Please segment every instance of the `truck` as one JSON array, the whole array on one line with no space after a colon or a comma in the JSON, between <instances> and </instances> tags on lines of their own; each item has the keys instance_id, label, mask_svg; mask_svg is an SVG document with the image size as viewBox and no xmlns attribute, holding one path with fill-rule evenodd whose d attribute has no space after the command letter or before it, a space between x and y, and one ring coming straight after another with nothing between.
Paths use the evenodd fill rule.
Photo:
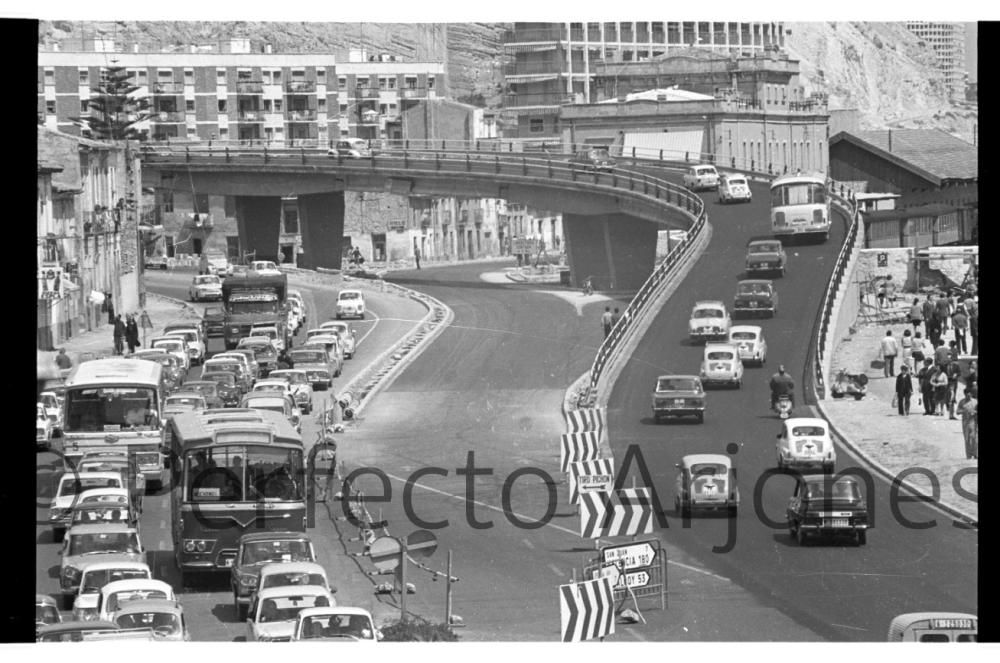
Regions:
<instances>
[{"instance_id":1,"label":"truck","mask_svg":"<svg viewBox=\"0 0 1000 663\"><path fill-rule=\"evenodd\" d=\"M223 281L224 333L226 350L235 349L240 339L248 336L252 326L267 324L276 326L280 336L288 347L287 275L257 275L250 273L241 275L234 274Z\"/></svg>"}]
</instances>

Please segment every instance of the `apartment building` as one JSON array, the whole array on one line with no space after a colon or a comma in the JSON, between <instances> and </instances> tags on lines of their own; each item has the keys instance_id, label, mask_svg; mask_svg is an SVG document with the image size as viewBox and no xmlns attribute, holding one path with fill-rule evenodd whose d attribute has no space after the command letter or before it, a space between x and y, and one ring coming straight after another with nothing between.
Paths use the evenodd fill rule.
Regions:
<instances>
[{"instance_id":1,"label":"apartment building","mask_svg":"<svg viewBox=\"0 0 1000 663\"><path fill-rule=\"evenodd\" d=\"M343 59L332 53L276 53L268 46L252 49L250 39L241 38L218 44L188 47L186 52L153 50L148 44L120 44L100 39L41 46L38 55L38 123L67 133L86 134L73 119L87 114L87 102L100 81L102 68L125 67L138 89L134 95L149 99L149 119L136 126L154 140L174 139L264 141L274 144L322 144L347 136L374 139L400 137L399 114L414 103L448 94L444 62L404 62L392 55L371 55L360 49L350 50Z\"/></svg>"},{"instance_id":2,"label":"apartment building","mask_svg":"<svg viewBox=\"0 0 1000 663\"><path fill-rule=\"evenodd\" d=\"M685 22L516 23L503 37L504 49L508 61L504 71L505 86L504 105L507 128L505 137L540 138L558 135L557 117L560 104L593 102L595 66L598 62L621 63L636 62L658 57L678 49L697 48L719 53L737 53L749 55L783 48L785 31L782 23L752 22Z\"/></svg>"},{"instance_id":3,"label":"apartment building","mask_svg":"<svg viewBox=\"0 0 1000 663\"><path fill-rule=\"evenodd\" d=\"M906 27L934 50L937 57L938 67L943 73L950 97L956 99L965 99L967 74L965 56L966 27L965 23L916 21L906 21Z\"/></svg>"}]
</instances>

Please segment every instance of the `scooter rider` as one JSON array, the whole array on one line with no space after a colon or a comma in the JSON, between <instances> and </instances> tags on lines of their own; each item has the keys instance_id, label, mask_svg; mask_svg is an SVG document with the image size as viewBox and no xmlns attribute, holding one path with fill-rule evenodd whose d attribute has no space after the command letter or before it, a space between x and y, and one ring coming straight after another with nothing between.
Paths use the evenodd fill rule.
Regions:
<instances>
[{"instance_id":1,"label":"scooter rider","mask_svg":"<svg viewBox=\"0 0 1000 663\"><path fill-rule=\"evenodd\" d=\"M785 395L789 397L792 407L794 407L794 393L795 384L791 377L786 374L784 366L782 365L778 367L778 372L772 376L770 381L771 399L771 407L773 411L776 407L777 401L780 396Z\"/></svg>"}]
</instances>

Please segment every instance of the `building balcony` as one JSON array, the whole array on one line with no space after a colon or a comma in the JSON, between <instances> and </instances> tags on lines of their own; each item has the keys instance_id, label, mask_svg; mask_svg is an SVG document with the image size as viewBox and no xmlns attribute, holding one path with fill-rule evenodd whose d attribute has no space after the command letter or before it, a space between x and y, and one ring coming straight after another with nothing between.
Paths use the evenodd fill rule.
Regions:
<instances>
[{"instance_id":1,"label":"building balcony","mask_svg":"<svg viewBox=\"0 0 1000 663\"><path fill-rule=\"evenodd\" d=\"M307 122L316 120L316 110L287 110L287 117L288 121L294 121Z\"/></svg>"},{"instance_id":2,"label":"building balcony","mask_svg":"<svg viewBox=\"0 0 1000 663\"><path fill-rule=\"evenodd\" d=\"M179 95L184 93L184 84L175 82L155 82L150 85L150 93L153 95Z\"/></svg>"},{"instance_id":3,"label":"building balcony","mask_svg":"<svg viewBox=\"0 0 1000 663\"><path fill-rule=\"evenodd\" d=\"M379 98L379 88L375 87L357 87L355 90L355 97L359 99L375 99Z\"/></svg>"},{"instance_id":4,"label":"building balcony","mask_svg":"<svg viewBox=\"0 0 1000 663\"><path fill-rule=\"evenodd\" d=\"M566 30L564 25L554 25L550 27L507 30L501 35L501 43L505 45L510 44L544 42L557 42L566 40ZM573 32L580 34L573 40L582 40L583 30L574 30Z\"/></svg>"},{"instance_id":5,"label":"building balcony","mask_svg":"<svg viewBox=\"0 0 1000 663\"><path fill-rule=\"evenodd\" d=\"M427 89L422 87L418 87L416 88L401 88L399 91L400 98L405 99L415 99L427 97Z\"/></svg>"},{"instance_id":6,"label":"building balcony","mask_svg":"<svg viewBox=\"0 0 1000 663\"><path fill-rule=\"evenodd\" d=\"M263 122L264 116L263 112L259 110L242 110L238 112L238 119L242 122Z\"/></svg>"},{"instance_id":7,"label":"building balcony","mask_svg":"<svg viewBox=\"0 0 1000 663\"><path fill-rule=\"evenodd\" d=\"M286 82L285 90L289 93L314 93L316 90L316 83L313 81L298 81L295 80Z\"/></svg>"},{"instance_id":8,"label":"building balcony","mask_svg":"<svg viewBox=\"0 0 1000 663\"><path fill-rule=\"evenodd\" d=\"M508 94L503 96L503 104L505 108L529 107L544 106L557 106L574 102L574 98L566 93L561 91L560 92L542 93Z\"/></svg>"},{"instance_id":9,"label":"building balcony","mask_svg":"<svg viewBox=\"0 0 1000 663\"><path fill-rule=\"evenodd\" d=\"M503 73L505 77L514 76L528 76L544 74L550 74L557 75L561 73L565 63L559 62L526 63L517 62L504 65Z\"/></svg>"},{"instance_id":10,"label":"building balcony","mask_svg":"<svg viewBox=\"0 0 1000 663\"><path fill-rule=\"evenodd\" d=\"M242 80L236 82L236 88L237 94L263 94L263 85L262 81L252 81Z\"/></svg>"},{"instance_id":11,"label":"building balcony","mask_svg":"<svg viewBox=\"0 0 1000 663\"><path fill-rule=\"evenodd\" d=\"M149 115L150 122L161 123L181 123L185 121L185 115L183 112L171 111L152 111Z\"/></svg>"}]
</instances>

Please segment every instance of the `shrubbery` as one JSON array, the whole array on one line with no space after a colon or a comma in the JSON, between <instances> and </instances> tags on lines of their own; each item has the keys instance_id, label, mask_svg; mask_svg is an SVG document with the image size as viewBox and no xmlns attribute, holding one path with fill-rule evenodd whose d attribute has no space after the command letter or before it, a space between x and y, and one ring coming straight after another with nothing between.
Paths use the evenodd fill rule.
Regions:
<instances>
[{"instance_id":1,"label":"shrubbery","mask_svg":"<svg viewBox=\"0 0 1000 663\"><path fill-rule=\"evenodd\" d=\"M405 622L397 621L385 626L380 629L383 635L383 641L406 642L453 642L458 641L458 637L447 624L434 624L424 621L416 621L412 619Z\"/></svg>"}]
</instances>

